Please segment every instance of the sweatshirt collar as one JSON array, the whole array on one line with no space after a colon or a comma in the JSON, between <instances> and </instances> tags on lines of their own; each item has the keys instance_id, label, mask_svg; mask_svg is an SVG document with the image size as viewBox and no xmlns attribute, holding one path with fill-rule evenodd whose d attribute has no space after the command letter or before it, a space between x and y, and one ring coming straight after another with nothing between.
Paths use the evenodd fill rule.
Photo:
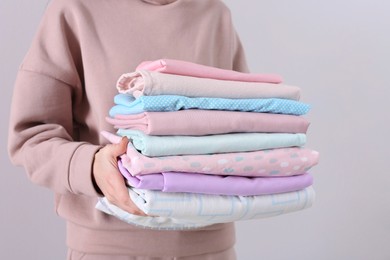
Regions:
<instances>
[{"instance_id":1,"label":"sweatshirt collar","mask_svg":"<svg viewBox=\"0 0 390 260\"><path fill-rule=\"evenodd\" d=\"M178 0L141 0L147 3L153 4L156 5L165 5L170 4Z\"/></svg>"}]
</instances>

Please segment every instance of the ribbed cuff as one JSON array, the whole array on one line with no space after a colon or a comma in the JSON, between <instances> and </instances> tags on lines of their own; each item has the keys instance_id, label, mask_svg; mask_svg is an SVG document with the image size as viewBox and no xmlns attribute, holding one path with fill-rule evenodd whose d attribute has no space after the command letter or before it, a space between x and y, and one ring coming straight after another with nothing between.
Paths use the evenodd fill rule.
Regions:
<instances>
[{"instance_id":1,"label":"ribbed cuff","mask_svg":"<svg viewBox=\"0 0 390 260\"><path fill-rule=\"evenodd\" d=\"M75 151L71 159L69 170L69 182L71 191L76 194L80 194L84 195L97 197L101 195L95 186L92 176L92 169L94 157L95 153L102 147L100 146L89 144L81 144Z\"/></svg>"}]
</instances>

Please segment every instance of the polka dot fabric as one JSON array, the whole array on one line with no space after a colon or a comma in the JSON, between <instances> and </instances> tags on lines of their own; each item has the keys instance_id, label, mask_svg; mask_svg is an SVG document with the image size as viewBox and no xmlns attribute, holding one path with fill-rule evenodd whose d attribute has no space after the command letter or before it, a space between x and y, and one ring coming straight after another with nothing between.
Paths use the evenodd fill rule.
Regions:
<instances>
[{"instance_id":1,"label":"polka dot fabric","mask_svg":"<svg viewBox=\"0 0 390 260\"><path fill-rule=\"evenodd\" d=\"M194 172L207 174L224 175L231 175L257 177L266 177L289 176L302 174L318 163L319 153L310 149L299 147L274 149L250 152L203 155L173 156L157 157L148 157L140 154L130 143L126 154L122 156L122 161L124 166L132 175L147 174L171 171L174 172Z\"/></svg>"},{"instance_id":2,"label":"polka dot fabric","mask_svg":"<svg viewBox=\"0 0 390 260\"><path fill-rule=\"evenodd\" d=\"M143 97L144 109L148 111L174 111L186 109L220 110L254 112L263 112L280 114L303 115L307 113L310 109L309 105L293 100L272 98L268 99L234 99L212 98L191 98L180 96L173 96L165 95L163 96L157 96Z\"/></svg>"},{"instance_id":3,"label":"polka dot fabric","mask_svg":"<svg viewBox=\"0 0 390 260\"><path fill-rule=\"evenodd\" d=\"M140 113L140 111L148 111L152 112L165 111L175 111L189 109L218 110L253 112L273 113L278 114L301 115L307 114L310 109L309 105L294 100L273 98L265 99L235 99L213 98L191 98L183 96L170 95L148 96L141 96L136 100L130 99L123 94L115 96L115 103L118 104L111 109L110 114L112 116L119 114L129 114Z\"/></svg>"}]
</instances>

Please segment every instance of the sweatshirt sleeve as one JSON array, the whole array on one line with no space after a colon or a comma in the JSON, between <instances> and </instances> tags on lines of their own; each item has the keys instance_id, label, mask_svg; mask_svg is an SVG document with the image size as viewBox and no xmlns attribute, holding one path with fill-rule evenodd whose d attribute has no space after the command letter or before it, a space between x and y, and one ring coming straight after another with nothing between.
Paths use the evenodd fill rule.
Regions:
<instances>
[{"instance_id":1,"label":"sweatshirt sleeve","mask_svg":"<svg viewBox=\"0 0 390 260\"><path fill-rule=\"evenodd\" d=\"M236 31L233 28L233 38L232 42L233 54L233 70L247 73L250 71L249 70L246 59L245 52L240 39Z\"/></svg>"},{"instance_id":2,"label":"sweatshirt sleeve","mask_svg":"<svg viewBox=\"0 0 390 260\"><path fill-rule=\"evenodd\" d=\"M74 140L74 111L83 99L83 93L81 75L82 67L79 47L77 40L77 27L72 20L72 15L64 6L64 1L54 0L48 6L32 44L18 72L14 88L10 118L8 142L8 149L11 160L14 164L23 166L32 182L49 188L57 193L64 194L71 193L92 196L99 196L93 184L91 171L94 155L100 146Z\"/></svg>"},{"instance_id":3,"label":"sweatshirt sleeve","mask_svg":"<svg viewBox=\"0 0 390 260\"><path fill-rule=\"evenodd\" d=\"M225 3L221 2L220 3L225 11L226 16L225 16L227 27L228 25L229 30L228 32L230 36L230 49L232 60L232 70L248 73L249 69L247 63L245 52L242 43L233 23L233 19L231 11L226 5Z\"/></svg>"}]
</instances>

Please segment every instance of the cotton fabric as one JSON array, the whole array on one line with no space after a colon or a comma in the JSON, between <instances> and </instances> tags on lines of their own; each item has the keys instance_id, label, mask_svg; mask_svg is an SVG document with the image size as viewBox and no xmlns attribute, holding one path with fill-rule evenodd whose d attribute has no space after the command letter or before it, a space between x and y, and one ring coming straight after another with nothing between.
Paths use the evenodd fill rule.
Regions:
<instances>
[{"instance_id":1,"label":"cotton fabric","mask_svg":"<svg viewBox=\"0 0 390 260\"><path fill-rule=\"evenodd\" d=\"M315 198L314 190L311 186L299 191L268 195L252 196L227 196L211 195L191 193L164 193L164 192L130 188L128 190L131 197L137 206L149 216L137 216L124 211L112 204L105 198L101 198L96 205L97 209L101 210L118 218L130 224L152 229L167 230L186 230L205 226L217 223L223 223L241 220L257 219L268 217L272 217L305 209L311 207Z\"/></svg>"},{"instance_id":2,"label":"cotton fabric","mask_svg":"<svg viewBox=\"0 0 390 260\"><path fill-rule=\"evenodd\" d=\"M125 168L133 175L156 173L169 171L180 172L195 172L207 174L222 175L236 175L252 177L269 176L289 176L302 174L318 163L319 155L316 151L306 148L284 148L250 152L201 155L172 156L156 157L148 157L139 153L130 142L128 145L126 154L121 156L122 162ZM119 143L121 138L107 132L101 133L113 143Z\"/></svg>"},{"instance_id":3,"label":"cotton fabric","mask_svg":"<svg viewBox=\"0 0 390 260\"><path fill-rule=\"evenodd\" d=\"M111 124L116 128L138 130L150 135L190 135L195 136L217 134L254 132L267 133L306 133L309 126L308 120L303 117L297 116L277 114L230 111L189 110L182 110L171 112L148 112L132 115L118 115L114 118L106 117L107 122Z\"/></svg>"},{"instance_id":4,"label":"cotton fabric","mask_svg":"<svg viewBox=\"0 0 390 260\"><path fill-rule=\"evenodd\" d=\"M164 257L135 256L121 255L116 255L118 254L113 255L95 254L84 253L69 249L67 253L67 260L200 260L198 259L207 260L236 260L236 256L235 251L233 247L223 250L219 252L202 254L200 255L196 255L181 257L170 256Z\"/></svg>"},{"instance_id":5,"label":"cotton fabric","mask_svg":"<svg viewBox=\"0 0 390 260\"><path fill-rule=\"evenodd\" d=\"M235 175L252 177L267 176L289 176L302 174L318 163L318 152L305 148L288 148L267 150L242 153L233 153L206 155L173 156L157 157L147 157L137 152L131 144L129 144L126 155L121 156L124 165L133 175L143 174L147 174L166 171L189 172L197 172L206 174L225 175Z\"/></svg>"},{"instance_id":6,"label":"cotton fabric","mask_svg":"<svg viewBox=\"0 0 390 260\"><path fill-rule=\"evenodd\" d=\"M271 98L267 99L235 99L213 98L191 98L183 96L168 95L148 96L142 96L136 99L130 95L122 94L115 95L114 101L116 105L110 109L109 114L112 118L117 115L136 114L144 112L150 112L175 111L189 109L216 110L252 112L258 112L279 114L300 115L304 115L309 112L310 106L306 104L292 100Z\"/></svg>"},{"instance_id":7,"label":"cotton fabric","mask_svg":"<svg viewBox=\"0 0 390 260\"><path fill-rule=\"evenodd\" d=\"M133 146L144 155L151 157L159 156L178 155L207 154L242 152L253 151L270 149L287 147L302 146L306 143L306 134L263 133L240 133L202 136L157 136L147 135L140 131L134 130L118 129L117 134L121 136L125 136L132 141Z\"/></svg>"},{"instance_id":8,"label":"cotton fabric","mask_svg":"<svg viewBox=\"0 0 390 260\"><path fill-rule=\"evenodd\" d=\"M167 74L151 71L141 70L131 73L127 73L122 75L117 82L117 88L120 93L132 95L137 98L143 95L149 96L160 95L177 95L191 97L208 97L231 98L282 98L294 100L299 100L300 94L300 90L298 87L278 84L255 82L244 82L221 80Z\"/></svg>"},{"instance_id":9,"label":"cotton fabric","mask_svg":"<svg viewBox=\"0 0 390 260\"><path fill-rule=\"evenodd\" d=\"M295 191L305 188L313 184L312 176L306 173L301 175L285 177L259 177L251 178L239 176L223 176L194 173L166 172L152 174L132 176L119 159L118 166L123 176L127 179L127 183L132 187L139 189L158 190L165 192L183 192L222 195L234 195L247 196L273 194Z\"/></svg>"},{"instance_id":10,"label":"cotton fabric","mask_svg":"<svg viewBox=\"0 0 390 260\"><path fill-rule=\"evenodd\" d=\"M194 63L180 60L166 59L160 59L153 61L145 61L137 66L136 70L144 70L155 71L170 74L189 76L204 78L218 79L223 80L241 81L248 82L262 82L277 83L281 83L282 79L280 75L272 74L265 74L243 73L230 70L225 70L217 68Z\"/></svg>"}]
</instances>

